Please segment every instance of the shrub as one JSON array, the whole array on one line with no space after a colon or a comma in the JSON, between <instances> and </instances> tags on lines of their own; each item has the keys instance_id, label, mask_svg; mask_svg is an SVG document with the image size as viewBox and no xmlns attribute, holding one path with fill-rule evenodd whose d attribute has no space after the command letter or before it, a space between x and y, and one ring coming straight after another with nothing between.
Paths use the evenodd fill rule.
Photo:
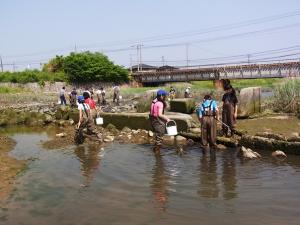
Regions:
<instances>
[{"instance_id":1,"label":"shrub","mask_svg":"<svg viewBox=\"0 0 300 225\"><path fill-rule=\"evenodd\" d=\"M64 82L68 80L66 74L63 72L52 73L48 72L41 71L35 70L24 70L26 71L18 72L6 72L0 73L0 82L4 82L21 83L37 82L42 85L45 81L55 82L56 81L62 81Z\"/></svg>"},{"instance_id":2,"label":"shrub","mask_svg":"<svg viewBox=\"0 0 300 225\"><path fill-rule=\"evenodd\" d=\"M298 78L288 78L282 83L276 87L274 91L273 102L273 107L275 111L288 112L286 113L294 112L292 113L300 112L300 79Z\"/></svg>"}]
</instances>

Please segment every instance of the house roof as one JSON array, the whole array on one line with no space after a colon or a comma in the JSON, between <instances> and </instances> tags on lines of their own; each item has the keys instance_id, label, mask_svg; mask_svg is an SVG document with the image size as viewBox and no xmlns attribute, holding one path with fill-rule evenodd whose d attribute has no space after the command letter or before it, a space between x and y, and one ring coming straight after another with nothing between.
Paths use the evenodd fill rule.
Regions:
<instances>
[{"instance_id":1,"label":"house roof","mask_svg":"<svg viewBox=\"0 0 300 225\"><path fill-rule=\"evenodd\" d=\"M159 67L158 70L168 70L179 69L177 67L169 66L170 65L166 65Z\"/></svg>"},{"instance_id":2,"label":"house roof","mask_svg":"<svg viewBox=\"0 0 300 225\"><path fill-rule=\"evenodd\" d=\"M138 67L138 65L139 65L139 68L146 69L157 69L157 67L145 64L139 64L137 65L132 66L132 69L137 69Z\"/></svg>"}]
</instances>

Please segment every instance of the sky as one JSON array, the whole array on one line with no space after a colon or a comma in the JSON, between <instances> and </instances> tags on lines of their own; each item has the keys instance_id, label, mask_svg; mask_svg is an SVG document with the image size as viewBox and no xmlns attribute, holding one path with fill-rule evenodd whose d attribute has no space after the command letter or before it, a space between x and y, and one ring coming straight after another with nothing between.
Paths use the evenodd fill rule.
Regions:
<instances>
[{"instance_id":1,"label":"sky","mask_svg":"<svg viewBox=\"0 0 300 225\"><path fill-rule=\"evenodd\" d=\"M212 0L208 1L200 0L76 0L0 0L0 54L5 70L22 70L28 68L40 68L41 64L58 55L67 55L71 52L92 51L104 52L113 62L126 67L138 63L140 59L137 55L137 45L141 46L141 63L157 66L167 65L180 66L200 66L233 63L291 60L300 59L300 0Z\"/></svg>"}]
</instances>

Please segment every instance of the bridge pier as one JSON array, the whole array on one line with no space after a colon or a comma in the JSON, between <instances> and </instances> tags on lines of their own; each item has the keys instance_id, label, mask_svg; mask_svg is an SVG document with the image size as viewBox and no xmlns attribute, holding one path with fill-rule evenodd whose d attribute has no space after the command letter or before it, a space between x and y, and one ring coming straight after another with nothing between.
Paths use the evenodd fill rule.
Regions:
<instances>
[{"instance_id":1,"label":"bridge pier","mask_svg":"<svg viewBox=\"0 0 300 225\"><path fill-rule=\"evenodd\" d=\"M215 89L220 90L222 89L223 91L224 84L224 80L223 79L221 80L213 80L213 82Z\"/></svg>"}]
</instances>

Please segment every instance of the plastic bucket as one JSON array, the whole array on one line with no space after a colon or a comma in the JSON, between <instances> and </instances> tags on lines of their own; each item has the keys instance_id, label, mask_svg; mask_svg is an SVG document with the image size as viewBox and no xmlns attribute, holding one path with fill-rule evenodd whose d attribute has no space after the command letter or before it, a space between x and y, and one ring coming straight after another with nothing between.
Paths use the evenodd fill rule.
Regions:
<instances>
[{"instance_id":1,"label":"plastic bucket","mask_svg":"<svg viewBox=\"0 0 300 225\"><path fill-rule=\"evenodd\" d=\"M177 130L177 126L175 121L173 120L171 120L167 122L166 125L167 135L172 136L176 135L178 134ZM175 125L170 125L172 123Z\"/></svg>"},{"instance_id":2,"label":"plastic bucket","mask_svg":"<svg viewBox=\"0 0 300 225\"><path fill-rule=\"evenodd\" d=\"M96 124L98 125L102 125L103 123L103 118L101 117L97 117L96 120Z\"/></svg>"}]
</instances>

